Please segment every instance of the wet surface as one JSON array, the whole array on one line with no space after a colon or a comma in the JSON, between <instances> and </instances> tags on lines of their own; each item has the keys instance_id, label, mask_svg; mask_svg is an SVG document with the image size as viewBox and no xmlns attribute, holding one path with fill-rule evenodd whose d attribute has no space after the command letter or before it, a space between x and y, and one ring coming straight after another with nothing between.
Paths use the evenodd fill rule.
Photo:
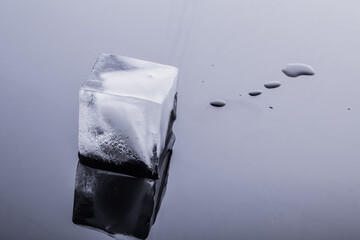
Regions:
<instances>
[{"instance_id":1,"label":"wet surface","mask_svg":"<svg viewBox=\"0 0 360 240\"><path fill-rule=\"evenodd\" d=\"M249 92L249 95L252 96L257 96L263 93L261 92L263 91L257 90L255 91L253 91Z\"/></svg>"},{"instance_id":2,"label":"wet surface","mask_svg":"<svg viewBox=\"0 0 360 240\"><path fill-rule=\"evenodd\" d=\"M277 88L281 86L281 83L277 81L272 81L274 82L269 82L264 84L265 87L269 89Z\"/></svg>"},{"instance_id":3,"label":"wet surface","mask_svg":"<svg viewBox=\"0 0 360 240\"><path fill-rule=\"evenodd\" d=\"M305 64L299 63L290 63L292 64L287 64L286 66L282 71L284 74L290 77L297 77L302 75L306 75L311 76L315 74L314 69L310 66Z\"/></svg>"},{"instance_id":4,"label":"wet surface","mask_svg":"<svg viewBox=\"0 0 360 240\"><path fill-rule=\"evenodd\" d=\"M73 223L74 194L78 160L78 133L79 89L100 52L118 54L179 67L178 111L173 130L177 138L173 149L166 191L155 221L148 236L148 240L207 240L260 239L283 240L321 239L334 240L343 239L356 240L360 238L360 149L359 50L360 2L353 0L304 1L300 0L278 2L253 0L195 1L174 0L128 1L45 1L5 0L0 2L1 55L0 62L0 239L8 240L111 240L107 234L82 227ZM293 62L302 62L314 67L316 75L289 78L281 72L282 65ZM103 220L118 219L122 217L110 211L110 202L119 212L124 208L104 197L104 202L89 213L107 211ZM208 103L216 97L226 98L227 106L220 109L212 108ZM278 80L282 82L281 89L272 91L264 88L264 81ZM249 97L248 92L257 89L265 90L260 97ZM107 183L110 189L120 189L115 182Z\"/></svg>"},{"instance_id":5,"label":"wet surface","mask_svg":"<svg viewBox=\"0 0 360 240\"><path fill-rule=\"evenodd\" d=\"M215 100L211 102L210 101L210 105L214 106L215 107L222 107L226 105L226 102L223 100L217 99L219 100Z\"/></svg>"}]
</instances>

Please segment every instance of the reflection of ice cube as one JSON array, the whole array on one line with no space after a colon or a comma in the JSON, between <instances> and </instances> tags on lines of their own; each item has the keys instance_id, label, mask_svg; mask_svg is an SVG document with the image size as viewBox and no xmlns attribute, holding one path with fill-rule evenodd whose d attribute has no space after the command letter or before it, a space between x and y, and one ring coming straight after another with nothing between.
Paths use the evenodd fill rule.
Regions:
<instances>
[{"instance_id":1,"label":"reflection of ice cube","mask_svg":"<svg viewBox=\"0 0 360 240\"><path fill-rule=\"evenodd\" d=\"M178 69L174 67L143 61L121 56L101 54L98 59L90 75L81 88L80 93L79 145L79 153L84 156L115 165L120 166L130 162L147 167L154 177L158 175L157 171L160 155L166 144L167 137L171 131L171 124L174 119L174 102L176 98Z\"/></svg>"},{"instance_id":2,"label":"reflection of ice cube","mask_svg":"<svg viewBox=\"0 0 360 240\"><path fill-rule=\"evenodd\" d=\"M172 151L166 150L163 166L161 168L161 178L156 180L144 178L140 178L97 169L85 166L79 162L76 173L76 180L73 213L73 223L108 233L114 237L120 239L124 239L123 235L142 239L146 239L154 222L166 189L168 169Z\"/></svg>"}]
</instances>

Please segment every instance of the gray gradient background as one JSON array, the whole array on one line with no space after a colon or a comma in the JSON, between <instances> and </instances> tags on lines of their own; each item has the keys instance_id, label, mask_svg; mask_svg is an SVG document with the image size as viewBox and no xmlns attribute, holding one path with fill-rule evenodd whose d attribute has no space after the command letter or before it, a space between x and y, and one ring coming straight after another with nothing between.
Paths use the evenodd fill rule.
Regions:
<instances>
[{"instance_id":1,"label":"gray gradient background","mask_svg":"<svg viewBox=\"0 0 360 240\"><path fill-rule=\"evenodd\" d=\"M209 239L360 239L360 127L359 123L360 109L360 1L311 0L222 0L122 1L118 0L86 1L41 1L1 0L0 6L0 239L111 239L106 235L74 225L71 221L77 153L78 109L78 88L90 71L99 53L114 53L176 66L180 69L178 116L174 131L177 137L172 160L167 191L156 222L148 239L164 240ZM317 75L288 78L280 70L289 62L302 62L314 66ZM284 84L278 89L269 90L263 89L263 82L277 80ZM228 104L223 108L211 108L208 103L215 98L224 98ZM265 90L261 97L249 97L246 92L258 89Z\"/></svg>"}]
</instances>

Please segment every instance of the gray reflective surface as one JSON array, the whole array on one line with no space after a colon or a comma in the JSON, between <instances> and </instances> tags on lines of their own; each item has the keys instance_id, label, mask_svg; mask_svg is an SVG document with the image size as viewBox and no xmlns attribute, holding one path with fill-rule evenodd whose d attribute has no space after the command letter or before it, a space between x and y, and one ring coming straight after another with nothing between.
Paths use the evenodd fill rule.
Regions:
<instances>
[{"instance_id":1,"label":"gray reflective surface","mask_svg":"<svg viewBox=\"0 0 360 240\"><path fill-rule=\"evenodd\" d=\"M100 52L113 53L175 66L180 69L178 104L178 117L173 128L178 140L174 145L166 193L156 220L148 239L359 239L360 235L360 147L359 123L360 109L359 92L360 88L359 1L302 1L240 1L234 0L218 1L186 0L162 1L11 1L0 1L0 127L0 239L111 239L107 235L74 225L71 221L77 160L78 90ZM314 67L317 75L289 78L280 71L286 64L300 61ZM282 87L272 90L264 89L263 84L269 81L281 81ZM226 106L219 108L210 107L209 102L218 98L225 100ZM264 93L254 98L246 94L256 88Z\"/></svg>"}]
</instances>

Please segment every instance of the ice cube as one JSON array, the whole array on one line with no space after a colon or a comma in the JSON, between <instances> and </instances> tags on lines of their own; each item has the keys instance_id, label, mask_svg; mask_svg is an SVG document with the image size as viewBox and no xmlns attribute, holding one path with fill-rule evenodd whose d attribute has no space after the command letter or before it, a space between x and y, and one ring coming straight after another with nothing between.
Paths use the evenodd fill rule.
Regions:
<instances>
[{"instance_id":1,"label":"ice cube","mask_svg":"<svg viewBox=\"0 0 360 240\"><path fill-rule=\"evenodd\" d=\"M155 220L161 204L161 201L165 193L168 173L168 169L172 151L170 149L165 155L163 167L161 169L161 178L156 180L152 179L142 178L92 168L79 163L77 168L73 212L73 223L93 229L105 232L118 239L124 239L124 235L134 237L140 239L146 239Z\"/></svg>"},{"instance_id":2,"label":"ice cube","mask_svg":"<svg viewBox=\"0 0 360 240\"><path fill-rule=\"evenodd\" d=\"M114 168L121 171L141 172L146 176L158 177L158 169L161 164L160 156L166 145L171 132L172 124L175 119L177 87L178 69L174 67L116 55L100 54L89 76L80 89L79 140L79 155L90 162L98 164L109 169Z\"/></svg>"}]
</instances>

